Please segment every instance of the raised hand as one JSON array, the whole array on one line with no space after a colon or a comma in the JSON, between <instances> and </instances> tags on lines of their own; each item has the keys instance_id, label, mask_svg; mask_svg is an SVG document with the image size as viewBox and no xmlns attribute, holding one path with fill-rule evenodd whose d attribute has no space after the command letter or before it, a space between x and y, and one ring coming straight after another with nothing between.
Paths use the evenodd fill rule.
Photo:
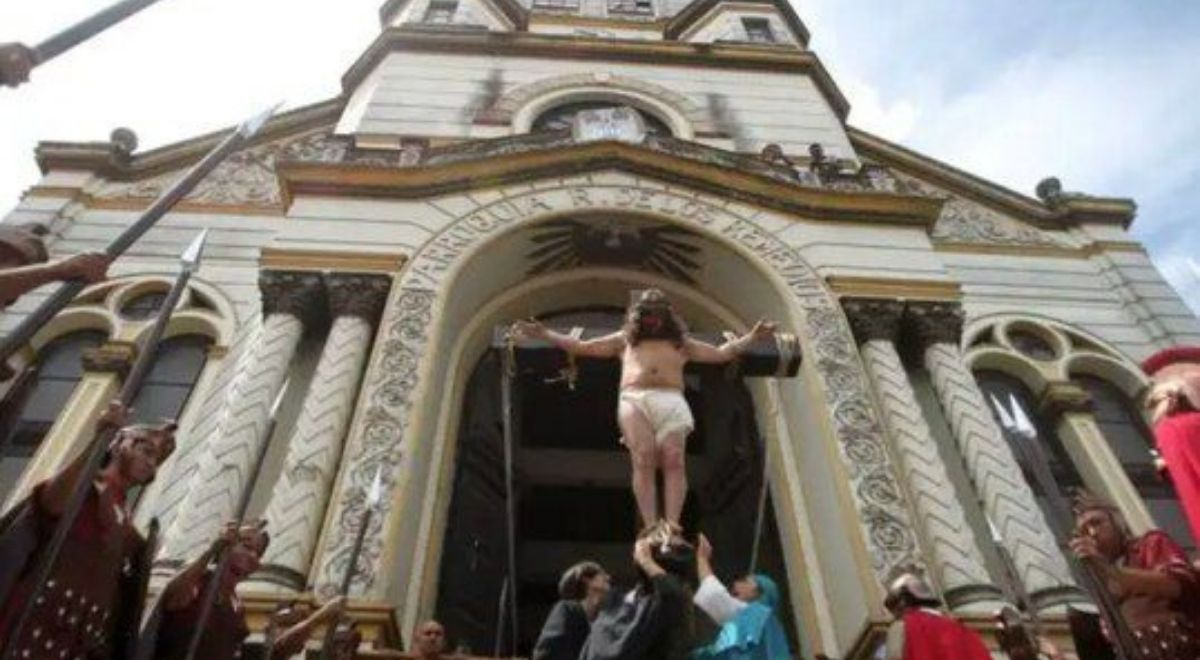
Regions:
<instances>
[{"instance_id":1,"label":"raised hand","mask_svg":"<svg viewBox=\"0 0 1200 660\"><path fill-rule=\"evenodd\" d=\"M128 407L122 401L114 399L108 405L97 420L97 429L99 430L108 428L119 429L127 425L133 414L133 409Z\"/></svg>"},{"instance_id":2,"label":"raised hand","mask_svg":"<svg viewBox=\"0 0 1200 660\"><path fill-rule=\"evenodd\" d=\"M777 323L763 320L759 320L753 327L748 335L754 340L765 339L774 336L777 330Z\"/></svg>"},{"instance_id":3,"label":"raised hand","mask_svg":"<svg viewBox=\"0 0 1200 660\"><path fill-rule=\"evenodd\" d=\"M700 534L698 537L696 550L697 558L710 562L713 554L713 549L710 542L704 534Z\"/></svg>"},{"instance_id":4,"label":"raised hand","mask_svg":"<svg viewBox=\"0 0 1200 660\"><path fill-rule=\"evenodd\" d=\"M519 320L514 323L512 327L512 334L517 338L544 339L548 334L548 329L542 324L535 320L531 319L529 320Z\"/></svg>"},{"instance_id":5,"label":"raised hand","mask_svg":"<svg viewBox=\"0 0 1200 660\"><path fill-rule=\"evenodd\" d=\"M81 280L91 284L107 278L107 270L111 260L106 254L99 252L86 252L71 256L55 264L55 268L61 279L72 280Z\"/></svg>"}]
</instances>

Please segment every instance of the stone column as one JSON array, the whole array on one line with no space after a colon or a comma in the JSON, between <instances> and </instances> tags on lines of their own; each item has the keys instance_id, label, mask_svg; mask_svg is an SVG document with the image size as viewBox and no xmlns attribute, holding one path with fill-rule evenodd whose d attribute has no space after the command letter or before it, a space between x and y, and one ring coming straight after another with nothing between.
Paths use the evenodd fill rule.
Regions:
<instances>
[{"instance_id":1,"label":"stone column","mask_svg":"<svg viewBox=\"0 0 1200 660\"><path fill-rule=\"evenodd\" d=\"M266 518L272 539L257 583L269 589L303 589L337 470L372 337L390 285L390 277L375 275L334 275L325 279L333 322L288 448L280 477L269 503Z\"/></svg>"},{"instance_id":2,"label":"stone column","mask_svg":"<svg viewBox=\"0 0 1200 660\"><path fill-rule=\"evenodd\" d=\"M260 279L264 319L260 334L219 415L218 431L201 457L201 466L194 477L195 482L184 502L166 539L166 557L176 560L186 560L198 554L207 546L223 523L233 518L244 490L252 487L262 444L268 440L271 408L286 381L293 358L306 326L320 317L323 285L318 274L264 271Z\"/></svg>"},{"instance_id":3,"label":"stone column","mask_svg":"<svg viewBox=\"0 0 1200 660\"><path fill-rule=\"evenodd\" d=\"M909 303L906 312L906 320L918 344L938 397L985 512L998 531L1019 575L1037 606L1043 608L1076 599L1077 592L1064 557L1011 449L1004 438L959 348L962 326L962 309L955 303Z\"/></svg>"},{"instance_id":4,"label":"stone column","mask_svg":"<svg viewBox=\"0 0 1200 660\"><path fill-rule=\"evenodd\" d=\"M993 584L930 429L918 402L896 346L904 302L892 300L847 300L843 305L857 341L868 375L880 404L883 419L904 481L908 486L930 568L948 606L962 612L992 612L1003 600L1001 591Z\"/></svg>"}]
</instances>

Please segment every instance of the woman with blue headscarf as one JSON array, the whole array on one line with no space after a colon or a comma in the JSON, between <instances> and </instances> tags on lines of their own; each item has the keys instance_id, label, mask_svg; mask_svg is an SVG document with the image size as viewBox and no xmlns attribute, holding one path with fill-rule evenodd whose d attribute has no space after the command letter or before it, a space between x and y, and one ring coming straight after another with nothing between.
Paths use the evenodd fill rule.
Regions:
<instances>
[{"instance_id":1,"label":"woman with blue headscarf","mask_svg":"<svg viewBox=\"0 0 1200 660\"><path fill-rule=\"evenodd\" d=\"M791 656L784 631L775 613L780 597L778 586L771 578L762 574L749 575L735 581L731 590L727 590L713 572L711 564L712 548L706 537L700 534L697 550L697 570L701 583L692 601L720 626L720 631L712 643L693 652L692 660L791 660Z\"/></svg>"}]
</instances>

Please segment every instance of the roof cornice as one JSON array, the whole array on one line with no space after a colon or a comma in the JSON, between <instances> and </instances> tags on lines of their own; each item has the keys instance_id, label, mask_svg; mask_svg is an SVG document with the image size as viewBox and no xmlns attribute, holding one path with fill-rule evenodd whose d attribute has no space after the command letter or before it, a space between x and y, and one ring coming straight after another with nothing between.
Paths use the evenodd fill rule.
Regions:
<instances>
[{"instance_id":1,"label":"roof cornice","mask_svg":"<svg viewBox=\"0 0 1200 660\"><path fill-rule=\"evenodd\" d=\"M1073 195L1066 195L1052 204L1033 198L882 138L857 128L847 126L847 133L852 145L860 155L941 186L963 196L1031 222L1043 228L1060 229L1068 225L1083 223L1113 223L1129 229L1136 214L1136 204L1132 199Z\"/></svg>"},{"instance_id":2,"label":"roof cornice","mask_svg":"<svg viewBox=\"0 0 1200 660\"><path fill-rule=\"evenodd\" d=\"M450 31L420 26L402 26L386 29L343 76L342 85L347 94L352 92L390 52L420 52L506 56L538 56L559 59L577 59L645 63L651 61L657 65L688 66L808 74L839 118L844 120L851 106L814 52L748 44L714 43L695 44L665 41L617 40L520 32Z\"/></svg>"},{"instance_id":3,"label":"roof cornice","mask_svg":"<svg viewBox=\"0 0 1200 660\"><path fill-rule=\"evenodd\" d=\"M150 176L188 165L207 153L236 126L223 129L129 156L120 152L113 142L67 142L45 141L39 143L35 150L36 160L43 173L53 170L90 171L112 180L126 180ZM340 96L274 115L250 144L259 144L314 128L335 123L339 118L345 103L345 98Z\"/></svg>"},{"instance_id":4,"label":"roof cornice","mask_svg":"<svg viewBox=\"0 0 1200 660\"><path fill-rule=\"evenodd\" d=\"M771 6L778 10L803 47L807 48L811 35L806 26L792 7L790 3L779 0L693 0L670 19L664 31L664 36L669 39L677 39L689 28L718 6L727 2L735 2L739 4L761 4Z\"/></svg>"},{"instance_id":5,"label":"roof cornice","mask_svg":"<svg viewBox=\"0 0 1200 660\"><path fill-rule=\"evenodd\" d=\"M726 198L733 198L758 206L824 220L916 226L929 230L940 216L943 200L922 196L873 191L851 191L795 185L755 173L683 157L627 143L606 141L575 144L554 149L517 153L501 153L448 163L427 164L417 167L381 167L369 164L281 161L277 167L286 206L296 194L413 199L550 177L559 177L611 169L619 169L676 183Z\"/></svg>"}]
</instances>

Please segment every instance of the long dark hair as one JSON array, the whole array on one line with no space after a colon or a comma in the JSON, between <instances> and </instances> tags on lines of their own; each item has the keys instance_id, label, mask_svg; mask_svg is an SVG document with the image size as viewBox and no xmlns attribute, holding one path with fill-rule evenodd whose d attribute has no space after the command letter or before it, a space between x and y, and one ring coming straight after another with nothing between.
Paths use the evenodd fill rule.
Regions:
<instances>
[{"instance_id":1,"label":"long dark hair","mask_svg":"<svg viewBox=\"0 0 1200 660\"><path fill-rule=\"evenodd\" d=\"M630 345L635 346L646 340L657 340L668 341L682 349L687 331L687 325L668 300L663 292L656 288L645 289L629 309L623 330Z\"/></svg>"}]
</instances>

